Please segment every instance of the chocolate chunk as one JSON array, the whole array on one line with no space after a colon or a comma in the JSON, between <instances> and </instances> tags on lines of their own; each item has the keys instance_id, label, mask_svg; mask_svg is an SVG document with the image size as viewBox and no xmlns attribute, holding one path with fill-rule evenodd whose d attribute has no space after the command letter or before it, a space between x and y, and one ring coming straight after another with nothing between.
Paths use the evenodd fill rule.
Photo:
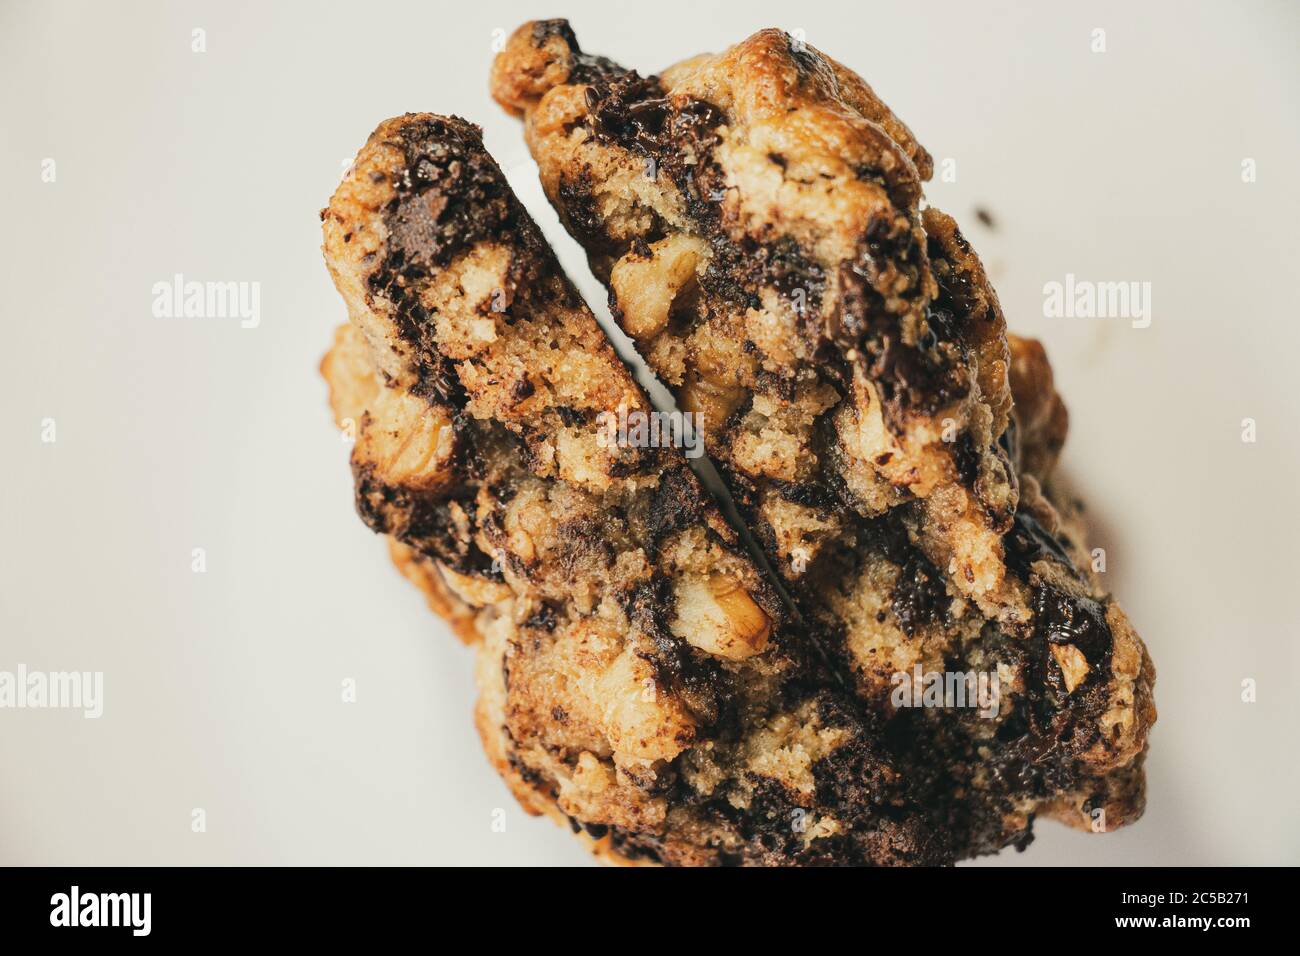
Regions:
<instances>
[{"instance_id":1,"label":"chocolate chunk","mask_svg":"<svg viewBox=\"0 0 1300 956\"><path fill-rule=\"evenodd\" d=\"M914 551L900 572L892 593L891 608L901 627L909 637L914 636L917 629L922 625L940 623L945 619L951 600L947 592L944 576L918 551Z\"/></svg>"}]
</instances>

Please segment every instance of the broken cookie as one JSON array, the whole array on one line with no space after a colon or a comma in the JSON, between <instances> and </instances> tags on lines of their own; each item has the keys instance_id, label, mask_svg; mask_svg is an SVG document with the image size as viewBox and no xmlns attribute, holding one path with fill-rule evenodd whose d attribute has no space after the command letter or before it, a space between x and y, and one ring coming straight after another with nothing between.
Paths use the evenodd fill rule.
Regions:
<instances>
[{"instance_id":1,"label":"broken cookie","mask_svg":"<svg viewBox=\"0 0 1300 956\"><path fill-rule=\"evenodd\" d=\"M1000 305L980 263L951 218L920 203L933 162L909 130L854 72L776 29L763 31L720 54L699 56L649 77L582 50L565 20L525 23L492 65L492 94L520 117L546 193L608 291L612 314L683 409L703 414L705 447L831 668L848 676L860 701L883 719L886 746L961 857L1026 843L1039 813L1091 830L1111 830L1140 815L1154 669L1138 636L1094 575L1074 507L1054 496L1049 473L1065 434L1066 416L1038 344L1008 338ZM979 681L997 688L997 707L955 705L956 691ZM927 674L944 678L938 703L926 703Z\"/></svg>"},{"instance_id":2,"label":"broken cookie","mask_svg":"<svg viewBox=\"0 0 1300 956\"><path fill-rule=\"evenodd\" d=\"M358 512L367 525L390 538L395 562L477 652L480 696L476 719L487 753L524 808L566 821L615 858L679 864L936 864L955 859L944 821L889 758L879 716L844 687L750 559L677 450L620 444L597 422L602 413L647 414L650 407L483 146L479 128L457 118L409 113L378 126L322 214L325 258L350 317L322 365L337 419L357 429L352 458Z\"/></svg>"}]
</instances>

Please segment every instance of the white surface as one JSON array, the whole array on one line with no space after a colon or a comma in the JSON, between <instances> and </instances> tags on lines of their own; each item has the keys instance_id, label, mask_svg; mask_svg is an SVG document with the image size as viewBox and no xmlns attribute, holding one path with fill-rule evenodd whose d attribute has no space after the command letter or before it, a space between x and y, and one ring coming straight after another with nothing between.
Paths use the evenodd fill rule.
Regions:
<instances>
[{"instance_id":1,"label":"white surface","mask_svg":"<svg viewBox=\"0 0 1300 956\"><path fill-rule=\"evenodd\" d=\"M1036 844L993 863L1297 863L1297 650L1297 329L1298 6L1284 3L1044 5L773 3L573 3L543 7L486 2L319 5L6 3L0 9L0 165L7 207L0 254L5 266L0 563L0 669L103 670L106 712L97 722L68 711L0 711L0 863L585 863L586 855L560 827L524 817L485 762L471 725L471 656L435 621L352 512L350 476L315 367L344 311L320 261L318 216L343 167L379 120L405 110L456 112L480 122L503 167L528 172L519 130L486 96L492 33L535 15L567 14L583 44L647 71L770 25L805 30L808 41L863 73L938 159L957 159L958 181L931 185L930 200L956 215L991 270L1012 326L1045 339L1074 420L1064 468L1091 506L1111 585L1150 646L1159 670L1147 817L1132 829L1100 839L1041 824ZM1042 285L1065 276L1153 283L1153 325L1043 318ZM262 283L262 325L152 317L152 285L174 275ZM553 238L560 235L534 186L524 195ZM594 286L565 238L561 254L587 292ZM1258 703L1240 703L1242 678L1258 680ZM342 679L357 680L358 703L340 703ZM193 27L207 30L207 53L190 52ZM207 833L190 832L193 807L207 810ZM1106 29L1107 53L1089 52L1093 28ZM1258 442L1240 441L1244 417L1258 420ZM1258 182L1241 182L1242 158L1257 160ZM206 548L208 572L190 572L194 547ZM975 222L976 205L993 210L995 233ZM45 417L57 419L57 443L40 442ZM40 181L45 157L57 160L57 182ZM505 809L506 833L491 831L493 808Z\"/></svg>"}]
</instances>

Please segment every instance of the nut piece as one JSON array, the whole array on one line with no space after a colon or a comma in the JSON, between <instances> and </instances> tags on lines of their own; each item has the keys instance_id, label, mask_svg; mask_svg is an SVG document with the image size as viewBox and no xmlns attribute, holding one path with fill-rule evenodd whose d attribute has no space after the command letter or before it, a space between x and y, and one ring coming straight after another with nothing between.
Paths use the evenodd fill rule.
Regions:
<instances>
[{"instance_id":1,"label":"nut piece","mask_svg":"<svg viewBox=\"0 0 1300 956\"><path fill-rule=\"evenodd\" d=\"M449 461L454 449L454 436L448 418L442 409L408 393L389 388L381 388L371 402L363 421L354 452L355 462L375 465L377 477L387 484L410 488L432 490L449 480Z\"/></svg>"},{"instance_id":2,"label":"nut piece","mask_svg":"<svg viewBox=\"0 0 1300 956\"><path fill-rule=\"evenodd\" d=\"M741 660L762 652L766 647L771 631L771 621L735 578L725 574L713 574L707 580L683 578L676 588L677 614L669 629L675 634L706 653L731 660Z\"/></svg>"},{"instance_id":3,"label":"nut piece","mask_svg":"<svg viewBox=\"0 0 1300 956\"><path fill-rule=\"evenodd\" d=\"M694 377L683 387L680 398L680 405L683 411L700 414L703 422L707 423L707 427L720 427L744 399L746 392L744 388L716 384L702 377Z\"/></svg>"},{"instance_id":4,"label":"nut piece","mask_svg":"<svg viewBox=\"0 0 1300 956\"><path fill-rule=\"evenodd\" d=\"M695 276L698 264L708 256L708 247L702 240L680 234L652 244L650 258L643 258L634 253L624 256L612 269L610 283L623 315L623 329L639 341L652 337L667 327L673 305L679 293Z\"/></svg>"},{"instance_id":5,"label":"nut piece","mask_svg":"<svg viewBox=\"0 0 1300 956\"><path fill-rule=\"evenodd\" d=\"M470 574L462 574L439 562L438 568L447 586L464 602L475 607L482 607L508 599L513 596L513 591L506 583Z\"/></svg>"},{"instance_id":6,"label":"nut piece","mask_svg":"<svg viewBox=\"0 0 1300 956\"><path fill-rule=\"evenodd\" d=\"M1086 677L1090 668L1083 654L1077 647L1067 644L1050 644L1050 650L1061 670L1067 691L1071 693Z\"/></svg>"},{"instance_id":7,"label":"nut piece","mask_svg":"<svg viewBox=\"0 0 1300 956\"><path fill-rule=\"evenodd\" d=\"M620 766L632 767L639 763L646 765L659 761L670 761L689 745L694 732L694 725L675 700L658 689L651 666L628 647L595 681L595 699L601 713L600 724Z\"/></svg>"}]
</instances>

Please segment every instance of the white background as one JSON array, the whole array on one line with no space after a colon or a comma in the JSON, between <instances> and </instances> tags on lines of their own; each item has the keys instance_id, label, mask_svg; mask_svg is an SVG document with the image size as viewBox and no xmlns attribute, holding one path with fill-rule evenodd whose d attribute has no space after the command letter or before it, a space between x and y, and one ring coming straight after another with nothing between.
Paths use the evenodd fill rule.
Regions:
<instances>
[{"instance_id":1,"label":"white background","mask_svg":"<svg viewBox=\"0 0 1300 956\"><path fill-rule=\"evenodd\" d=\"M1300 304L1296 275L1300 5L1291 3L1029 4L590 2L538 5L479 3L89 4L6 2L0 5L0 178L4 191L0 446L0 668L104 671L106 712L97 722L68 711L0 711L0 863L587 863L586 853L560 827L524 816L485 762L471 724L471 655L424 606L353 513L346 447L332 427L316 365L344 311L321 262L318 216L348 160L380 119L408 110L452 112L473 118L599 311L604 301L542 200L517 129L485 92L493 32L537 16L567 14L584 46L647 72L770 26L804 30L808 41L862 73L939 160L956 159L957 182L931 184L928 198L957 217L990 268L1012 327L1046 341L1073 418L1063 469L1086 499L1109 564L1107 580L1148 642L1159 672L1146 818L1129 830L1101 838L1042 824L1032 848L990 861L1003 864L1298 863L1297 512ZM189 279L261 282L262 325L247 331L235 320L154 319L151 287L180 271ZM1153 283L1153 324L1043 318L1043 286L1066 277ZM356 679L358 703L340 703L342 679ZM1258 681L1258 703L1240 702L1242 679ZM190 572L195 547L207 549L207 573ZM1242 443L1241 420L1256 419L1258 442ZM194 27L206 29L207 53L190 52ZM207 811L207 833L190 832L194 807ZM57 420L57 443L40 442L44 418ZM1242 159L1257 161L1258 182L1242 183ZM41 182L43 159L57 160L57 182ZM1106 53L1089 50L1096 27L1106 30ZM490 830L496 807L506 810L506 833ZM996 231L976 222L976 207L993 212Z\"/></svg>"}]
</instances>

